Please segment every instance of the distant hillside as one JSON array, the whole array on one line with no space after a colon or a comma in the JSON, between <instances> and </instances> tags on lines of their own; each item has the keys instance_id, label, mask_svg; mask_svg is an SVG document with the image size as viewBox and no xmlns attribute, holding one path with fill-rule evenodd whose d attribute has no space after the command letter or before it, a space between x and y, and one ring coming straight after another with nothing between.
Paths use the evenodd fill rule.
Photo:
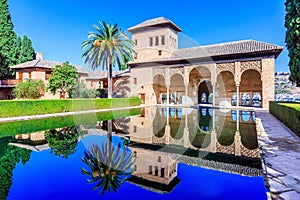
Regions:
<instances>
[{"instance_id":1,"label":"distant hillside","mask_svg":"<svg viewBox=\"0 0 300 200\"><path fill-rule=\"evenodd\" d=\"M276 72L275 75L275 99L279 101L292 101L299 100L300 98L300 88L298 87L290 81L289 80L289 72Z\"/></svg>"}]
</instances>

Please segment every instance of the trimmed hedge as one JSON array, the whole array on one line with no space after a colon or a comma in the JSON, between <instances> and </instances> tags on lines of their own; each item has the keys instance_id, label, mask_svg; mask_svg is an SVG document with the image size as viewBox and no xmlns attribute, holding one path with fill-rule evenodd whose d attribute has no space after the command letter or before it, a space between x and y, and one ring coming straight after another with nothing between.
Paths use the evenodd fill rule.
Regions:
<instances>
[{"instance_id":1,"label":"trimmed hedge","mask_svg":"<svg viewBox=\"0 0 300 200\"><path fill-rule=\"evenodd\" d=\"M99 99L64 99L42 100L8 100L0 101L0 109L1 107L0 116L1 118L6 117L26 116L33 115L46 114L67 112L76 111L91 110L95 110L109 108L127 107L132 106L137 106L141 104L141 100L138 98L114 98L110 99L104 98Z\"/></svg>"},{"instance_id":2,"label":"trimmed hedge","mask_svg":"<svg viewBox=\"0 0 300 200\"><path fill-rule=\"evenodd\" d=\"M99 121L103 121L113 119L121 118L129 116L137 115L141 113L141 109L136 108L134 109L127 109L115 111L103 112L90 114L76 115L66 116L62 117L46 118L33 120L19 121L0 123L0 138L9 136L13 136L17 134L25 134L42 131L51 130L58 128L71 127L77 125L81 125L90 124L95 125Z\"/></svg>"},{"instance_id":3,"label":"trimmed hedge","mask_svg":"<svg viewBox=\"0 0 300 200\"><path fill-rule=\"evenodd\" d=\"M269 107L270 113L273 115L283 123L296 134L300 137L300 105L299 103L283 102L278 102L272 101L271 103L270 101Z\"/></svg>"}]
</instances>

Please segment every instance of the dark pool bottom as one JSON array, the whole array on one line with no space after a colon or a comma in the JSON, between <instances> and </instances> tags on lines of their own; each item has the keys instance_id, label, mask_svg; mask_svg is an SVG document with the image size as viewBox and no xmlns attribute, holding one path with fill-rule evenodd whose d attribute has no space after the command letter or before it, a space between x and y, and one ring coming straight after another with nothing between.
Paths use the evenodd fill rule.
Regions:
<instances>
[{"instance_id":1,"label":"dark pool bottom","mask_svg":"<svg viewBox=\"0 0 300 200\"><path fill-rule=\"evenodd\" d=\"M84 165L81 159L86 149L82 142L78 142L77 151L67 159L65 159L55 156L48 150L41 152L32 152L30 161L23 165L19 162L13 172L13 182L7 199L10 200L55 200L83 200L106 199L114 199L118 200L125 199L173 199L190 199L213 200L219 199L226 200L254 200L263 200L267 199L263 179L262 177L251 177L243 176L216 171L188 165L180 163L178 166L178 178L180 182L170 193L162 194L147 190L129 182L125 182L116 192L111 191L102 195L92 189L93 185L86 182L87 177L81 173L81 169Z\"/></svg>"}]
</instances>

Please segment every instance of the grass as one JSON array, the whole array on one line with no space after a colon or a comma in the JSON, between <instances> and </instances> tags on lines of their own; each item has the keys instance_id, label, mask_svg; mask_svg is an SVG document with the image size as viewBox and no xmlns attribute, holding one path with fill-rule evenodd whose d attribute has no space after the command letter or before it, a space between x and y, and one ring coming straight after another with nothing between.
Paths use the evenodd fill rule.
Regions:
<instances>
[{"instance_id":1,"label":"grass","mask_svg":"<svg viewBox=\"0 0 300 200\"><path fill-rule=\"evenodd\" d=\"M299 111L300 111L300 104L298 103L279 103L279 105L281 105L293 108Z\"/></svg>"}]
</instances>

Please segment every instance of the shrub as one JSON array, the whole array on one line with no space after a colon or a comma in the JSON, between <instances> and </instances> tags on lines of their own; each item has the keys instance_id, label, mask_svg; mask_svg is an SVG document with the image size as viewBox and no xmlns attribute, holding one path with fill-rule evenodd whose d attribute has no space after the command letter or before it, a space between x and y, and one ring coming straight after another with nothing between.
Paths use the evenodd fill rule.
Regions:
<instances>
[{"instance_id":1,"label":"shrub","mask_svg":"<svg viewBox=\"0 0 300 200\"><path fill-rule=\"evenodd\" d=\"M29 81L19 83L13 91L14 95L19 99L38 99L44 94L45 90L45 86L42 80L27 80Z\"/></svg>"},{"instance_id":2,"label":"shrub","mask_svg":"<svg viewBox=\"0 0 300 200\"><path fill-rule=\"evenodd\" d=\"M274 102L270 102L270 113L276 117L296 134L300 137L300 105L299 103L283 102L276 102L272 101Z\"/></svg>"}]
</instances>

